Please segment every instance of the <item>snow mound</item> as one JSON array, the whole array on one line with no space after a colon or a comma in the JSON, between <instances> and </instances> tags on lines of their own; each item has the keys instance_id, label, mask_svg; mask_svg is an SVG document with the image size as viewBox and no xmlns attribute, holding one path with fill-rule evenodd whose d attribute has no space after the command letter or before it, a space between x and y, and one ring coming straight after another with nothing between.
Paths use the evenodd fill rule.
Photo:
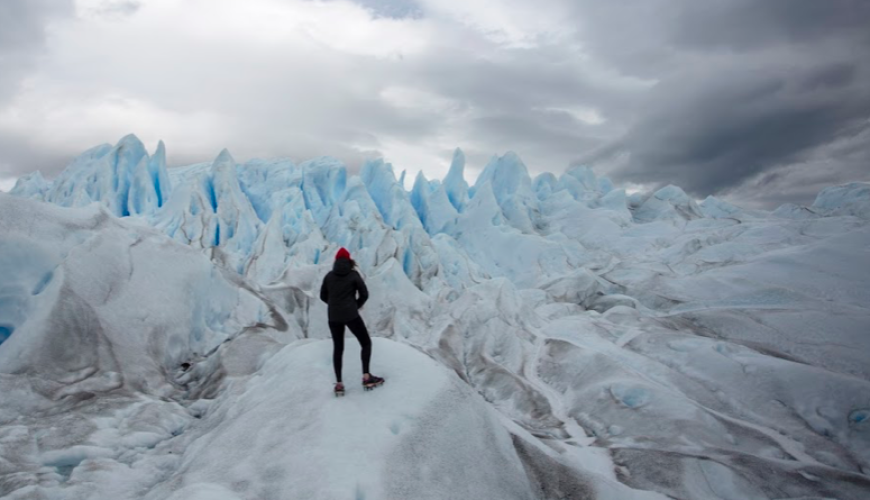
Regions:
<instances>
[{"instance_id":1,"label":"snow mound","mask_svg":"<svg viewBox=\"0 0 870 500\"><path fill-rule=\"evenodd\" d=\"M642 203L639 207L634 210L634 219L641 222L647 222L655 220L665 220L684 221L704 217L700 208L680 187L669 185L660 189Z\"/></svg>"},{"instance_id":2,"label":"snow mound","mask_svg":"<svg viewBox=\"0 0 870 500\"><path fill-rule=\"evenodd\" d=\"M815 218L819 216L817 213L809 208L796 205L792 203L787 203L780 206L772 212L772 216L788 219L799 220L803 220Z\"/></svg>"},{"instance_id":3,"label":"snow mound","mask_svg":"<svg viewBox=\"0 0 870 500\"><path fill-rule=\"evenodd\" d=\"M207 437L191 436L178 471L165 485L151 492L146 498L167 498L173 489L200 483L233 491L241 498L262 498L278 495L294 498L328 499L337 498L378 498L382 499L427 498L533 499L532 488L508 433L481 399L455 376L414 348L384 339L373 340L373 370L387 379L385 385L371 392L364 392L358 382L360 372L359 351L349 339L344 370L348 388L345 398L335 398L332 393L331 341L300 342L286 347L267 362L256 378L249 379L238 398L218 399L200 424L210 430Z\"/></svg>"},{"instance_id":4,"label":"snow mound","mask_svg":"<svg viewBox=\"0 0 870 500\"><path fill-rule=\"evenodd\" d=\"M51 187L51 183L47 181L39 171L28 174L18 179L10 194L24 198L30 198L40 200L44 200L48 191Z\"/></svg>"}]
</instances>

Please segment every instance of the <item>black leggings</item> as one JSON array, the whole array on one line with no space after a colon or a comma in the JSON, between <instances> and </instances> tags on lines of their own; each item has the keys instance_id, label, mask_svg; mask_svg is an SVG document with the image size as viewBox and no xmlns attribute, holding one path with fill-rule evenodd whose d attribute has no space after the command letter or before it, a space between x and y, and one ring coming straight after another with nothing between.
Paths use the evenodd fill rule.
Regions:
<instances>
[{"instance_id":1,"label":"black leggings","mask_svg":"<svg viewBox=\"0 0 870 500\"><path fill-rule=\"evenodd\" d=\"M342 358L344 346L344 334L345 326L347 326L360 343L362 349L361 351L362 369L364 374L369 372L369 364L371 356L371 341L364 322L360 316L347 323L333 322L329 322L329 328L331 332L334 346L333 359L334 368L337 382L342 382Z\"/></svg>"}]
</instances>

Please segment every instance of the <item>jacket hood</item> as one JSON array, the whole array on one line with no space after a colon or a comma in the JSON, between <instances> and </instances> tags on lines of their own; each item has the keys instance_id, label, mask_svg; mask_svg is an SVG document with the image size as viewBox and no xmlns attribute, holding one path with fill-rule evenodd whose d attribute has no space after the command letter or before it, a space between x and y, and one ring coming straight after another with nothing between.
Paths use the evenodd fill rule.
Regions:
<instances>
[{"instance_id":1,"label":"jacket hood","mask_svg":"<svg viewBox=\"0 0 870 500\"><path fill-rule=\"evenodd\" d=\"M347 259L339 259L334 262L333 271L338 275L346 275L350 273L353 269L353 265L351 260Z\"/></svg>"}]
</instances>

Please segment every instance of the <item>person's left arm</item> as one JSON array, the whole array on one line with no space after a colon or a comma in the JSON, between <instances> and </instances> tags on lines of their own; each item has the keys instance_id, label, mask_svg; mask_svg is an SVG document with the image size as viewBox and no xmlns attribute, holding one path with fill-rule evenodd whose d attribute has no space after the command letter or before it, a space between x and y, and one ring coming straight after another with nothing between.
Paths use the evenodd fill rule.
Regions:
<instances>
[{"instance_id":1,"label":"person's left arm","mask_svg":"<svg viewBox=\"0 0 870 500\"><path fill-rule=\"evenodd\" d=\"M356 273L355 279L357 290L358 291L357 306L358 309L362 308L369 296L367 288L362 278L359 274L360 273Z\"/></svg>"}]
</instances>

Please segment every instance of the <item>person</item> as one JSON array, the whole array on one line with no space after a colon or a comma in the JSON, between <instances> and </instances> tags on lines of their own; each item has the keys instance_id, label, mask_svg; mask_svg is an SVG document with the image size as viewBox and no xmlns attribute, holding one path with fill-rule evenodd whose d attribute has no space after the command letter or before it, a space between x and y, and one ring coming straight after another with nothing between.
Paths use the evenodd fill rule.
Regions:
<instances>
[{"instance_id":1,"label":"person","mask_svg":"<svg viewBox=\"0 0 870 500\"><path fill-rule=\"evenodd\" d=\"M344 386L342 382L342 361L345 327L348 327L362 347L361 355L363 376L361 382L367 391L384 383L384 379L371 374L369 370L372 343L363 320L359 315L359 311L368 299L368 291L360 274L355 270L356 264L351 258L349 251L342 247L337 252L332 270L324 277L320 293L320 299L328 305L328 322L333 342L333 362L336 378L334 390L336 396L344 395Z\"/></svg>"}]
</instances>

